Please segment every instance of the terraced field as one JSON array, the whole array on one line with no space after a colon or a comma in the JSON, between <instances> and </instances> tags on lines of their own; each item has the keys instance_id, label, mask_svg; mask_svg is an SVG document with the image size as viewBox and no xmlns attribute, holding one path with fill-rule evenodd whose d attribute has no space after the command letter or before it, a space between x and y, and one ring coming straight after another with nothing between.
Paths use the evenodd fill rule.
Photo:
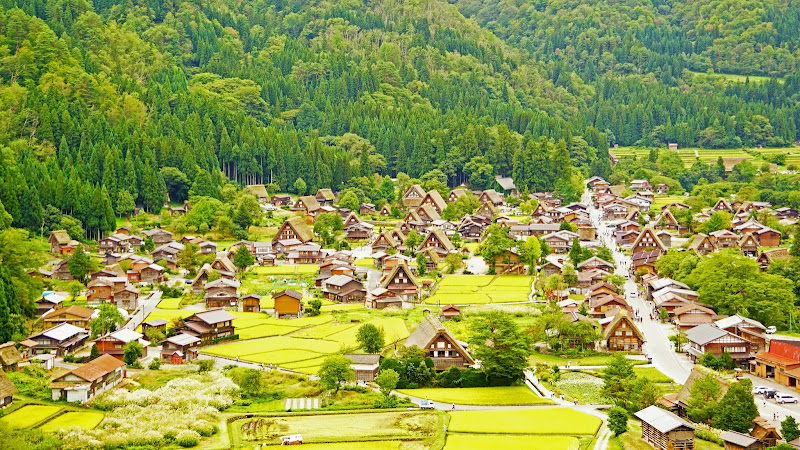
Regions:
<instances>
[{"instance_id":1,"label":"terraced field","mask_svg":"<svg viewBox=\"0 0 800 450\"><path fill-rule=\"evenodd\" d=\"M205 349L204 353L259 363L278 365L285 368L311 374L316 373L326 357L345 349L357 348L356 334L361 323L344 323L332 322L333 316L325 314L318 316L291 320L270 318L258 313L234 313L237 317L235 324L239 323L237 330L241 339L250 339ZM368 321L384 330L387 344L403 340L409 336L409 331L404 321L399 318L381 318ZM284 335L299 330L299 332L291 336Z\"/></svg>"},{"instance_id":2,"label":"terraced field","mask_svg":"<svg viewBox=\"0 0 800 450\"><path fill-rule=\"evenodd\" d=\"M104 418L104 414L97 412L85 411L87 412L79 412L66 412L49 421L39 428L45 432L54 432L62 429L67 430L76 427L86 430L92 429L98 426Z\"/></svg>"},{"instance_id":3,"label":"terraced field","mask_svg":"<svg viewBox=\"0 0 800 450\"><path fill-rule=\"evenodd\" d=\"M8 414L0 419L12 428L20 429L29 428L38 424L57 414L63 409L61 406L41 405L26 405Z\"/></svg>"},{"instance_id":4,"label":"terraced field","mask_svg":"<svg viewBox=\"0 0 800 450\"><path fill-rule=\"evenodd\" d=\"M437 304L441 305L452 304L460 305L469 304L479 304L517 302L526 302L531 291L532 278L525 276L495 276L486 275L482 276L448 276L441 281L435 295L425 300L425 304Z\"/></svg>"}]
</instances>

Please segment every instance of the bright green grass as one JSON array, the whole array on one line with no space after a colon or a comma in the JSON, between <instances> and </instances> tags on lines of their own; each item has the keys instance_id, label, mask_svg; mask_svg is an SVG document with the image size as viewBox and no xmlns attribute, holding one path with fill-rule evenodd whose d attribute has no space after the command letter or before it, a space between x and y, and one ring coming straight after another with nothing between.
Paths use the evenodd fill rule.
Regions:
<instances>
[{"instance_id":1,"label":"bright green grass","mask_svg":"<svg viewBox=\"0 0 800 450\"><path fill-rule=\"evenodd\" d=\"M539 436L533 437L529 436L511 435L485 435L463 434L448 434L444 450L482 450L486 449L507 450L516 450L520 449L533 450L578 450L580 447L579 440L573 437L561 436Z\"/></svg>"},{"instance_id":2,"label":"bright green grass","mask_svg":"<svg viewBox=\"0 0 800 450\"><path fill-rule=\"evenodd\" d=\"M453 276L448 276L443 279L440 284L440 288L446 286L486 286L496 277L488 275L451 275Z\"/></svg>"},{"instance_id":3,"label":"bright green grass","mask_svg":"<svg viewBox=\"0 0 800 450\"><path fill-rule=\"evenodd\" d=\"M148 315L145 321L149 321L159 319L164 319L170 322L175 318L185 318L190 316L197 311L183 310L176 310L156 309ZM172 324L168 322L167 327L172 329ZM141 326L137 327L137 331L141 331Z\"/></svg>"},{"instance_id":4,"label":"bright green grass","mask_svg":"<svg viewBox=\"0 0 800 450\"><path fill-rule=\"evenodd\" d=\"M662 207L673 202L685 202L686 198L684 196L674 195L657 195L654 199L650 209L651 211L660 212Z\"/></svg>"},{"instance_id":5,"label":"bright green grass","mask_svg":"<svg viewBox=\"0 0 800 450\"><path fill-rule=\"evenodd\" d=\"M320 267L316 265L275 265L277 266L257 267L250 270L256 274L263 275L308 275L318 273Z\"/></svg>"},{"instance_id":6,"label":"bright green grass","mask_svg":"<svg viewBox=\"0 0 800 450\"><path fill-rule=\"evenodd\" d=\"M436 402L461 404L466 405L522 405L553 404L550 400L544 399L534 394L532 390L526 386L514 386L510 387L453 388L440 388L406 389L397 391L418 398L430 399Z\"/></svg>"},{"instance_id":7,"label":"bright green grass","mask_svg":"<svg viewBox=\"0 0 800 450\"><path fill-rule=\"evenodd\" d=\"M324 311L336 311L351 310L366 309L365 305L358 303L349 303L345 304L335 304L323 305L321 309Z\"/></svg>"},{"instance_id":8,"label":"bright green grass","mask_svg":"<svg viewBox=\"0 0 800 450\"><path fill-rule=\"evenodd\" d=\"M698 77L705 77L713 79L721 79L728 82L739 83L745 83L748 77L751 83L761 83L769 81L771 78L766 76L750 75L726 74L722 73L715 73L709 74L704 72L692 71L688 71ZM783 83L783 78L777 78L779 83Z\"/></svg>"},{"instance_id":9,"label":"bright green grass","mask_svg":"<svg viewBox=\"0 0 800 450\"><path fill-rule=\"evenodd\" d=\"M608 365L612 358L610 355L601 355L582 357L568 358L546 354L537 353L529 357L529 364L534 365L537 363L546 363L550 365L557 364L560 366L565 365L570 362L572 366L601 366ZM634 365L647 364L647 361L643 360L630 360Z\"/></svg>"},{"instance_id":10,"label":"bright green grass","mask_svg":"<svg viewBox=\"0 0 800 450\"><path fill-rule=\"evenodd\" d=\"M346 442L336 443L314 444L303 444L303 450L400 450L403 441L370 441L368 442Z\"/></svg>"},{"instance_id":11,"label":"bright green grass","mask_svg":"<svg viewBox=\"0 0 800 450\"><path fill-rule=\"evenodd\" d=\"M650 380L655 383L669 383L673 381L671 378L664 374L654 367L636 367L634 369L637 377L644 377Z\"/></svg>"},{"instance_id":12,"label":"bright green grass","mask_svg":"<svg viewBox=\"0 0 800 450\"><path fill-rule=\"evenodd\" d=\"M523 302L528 301L531 288L532 278L525 276L449 276L442 280L435 295L425 300L425 304L437 304L441 305L452 304L459 305L516 302Z\"/></svg>"},{"instance_id":13,"label":"bright green grass","mask_svg":"<svg viewBox=\"0 0 800 450\"><path fill-rule=\"evenodd\" d=\"M252 339L274 336L284 335L297 330L297 328L289 326L265 324L239 329L237 327L236 332L241 340Z\"/></svg>"},{"instance_id":14,"label":"bright green grass","mask_svg":"<svg viewBox=\"0 0 800 450\"><path fill-rule=\"evenodd\" d=\"M575 410L564 408L541 408L537 409L487 410L457 411L451 413L451 421L448 429L452 432L524 434L563 435L594 435L599 429L602 421L598 418Z\"/></svg>"},{"instance_id":15,"label":"bright green grass","mask_svg":"<svg viewBox=\"0 0 800 450\"><path fill-rule=\"evenodd\" d=\"M176 310L180 308L180 303L182 299L180 298L170 298L166 299L162 299L158 304L157 308L164 309Z\"/></svg>"},{"instance_id":16,"label":"bright green grass","mask_svg":"<svg viewBox=\"0 0 800 450\"><path fill-rule=\"evenodd\" d=\"M51 433L60 429L68 430L74 427L78 427L84 430L89 430L97 427L104 418L104 414L97 412L66 412L41 426L42 431Z\"/></svg>"},{"instance_id":17,"label":"bright green grass","mask_svg":"<svg viewBox=\"0 0 800 450\"><path fill-rule=\"evenodd\" d=\"M336 342L348 347L356 345L356 335L361 324L357 323L336 323L334 324L328 324L322 327L318 327L298 333L296 337L304 337L314 339L323 339ZM390 343L409 337L409 332L404 321L399 318L379 318L368 322L384 330L385 342Z\"/></svg>"},{"instance_id":18,"label":"bright green grass","mask_svg":"<svg viewBox=\"0 0 800 450\"><path fill-rule=\"evenodd\" d=\"M360 267L373 268L374 268L374 259L372 258L363 258L355 261L355 265Z\"/></svg>"},{"instance_id":19,"label":"bright green grass","mask_svg":"<svg viewBox=\"0 0 800 450\"><path fill-rule=\"evenodd\" d=\"M6 423L12 428L21 429L31 427L60 412L63 408L59 406L33 405L27 405L5 416L0 419Z\"/></svg>"}]
</instances>

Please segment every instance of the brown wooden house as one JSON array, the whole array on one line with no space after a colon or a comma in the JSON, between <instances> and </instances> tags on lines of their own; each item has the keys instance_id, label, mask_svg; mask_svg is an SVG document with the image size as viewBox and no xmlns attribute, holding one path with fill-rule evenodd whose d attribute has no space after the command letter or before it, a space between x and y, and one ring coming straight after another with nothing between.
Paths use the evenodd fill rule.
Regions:
<instances>
[{"instance_id":1,"label":"brown wooden house","mask_svg":"<svg viewBox=\"0 0 800 450\"><path fill-rule=\"evenodd\" d=\"M0 411L10 405L13 401L13 396L18 393L18 389L16 387L11 381L5 372L0 371Z\"/></svg>"},{"instance_id":2,"label":"brown wooden house","mask_svg":"<svg viewBox=\"0 0 800 450\"><path fill-rule=\"evenodd\" d=\"M200 338L189 334L181 333L168 338L162 342L162 348L160 354L161 360L166 363L179 364L187 363L197 359L198 353L197 348L200 342Z\"/></svg>"},{"instance_id":3,"label":"brown wooden house","mask_svg":"<svg viewBox=\"0 0 800 450\"><path fill-rule=\"evenodd\" d=\"M764 450L766 447L764 443L754 436L737 432L732 430L729 430L722 433L719 437L724 443L725 450Z\"/></svg>"},{"instance_id":4,"label":"brown wooden house","mask_svg":"<svg viewBox=\"0 0 800 450\"><path fill-rule=\"evenodd\" d=\"M373 382L379 371L379 365L382 355L375 353L377 354L346 354L342 355L353 361L349 367L355 371L355 381Z\"/></svg>"},{"instance_id":5,"label":"brown wooden house","mask_svg":"<svg viewBox=\"0 0 800 450\"><path fill-rule=\"evenodd\" d=\"M334 301L347 303L352 302L363 302L366 292L361 282L350 276L344 275L333 275L322 283L323 296L328 299Z\"/></svg>"},{"instance_id":6,"label":"brown wooden house","mask_svg":"<svg viewBox=\"0 0 800 450\"><path fill-rule=\"evenodd\" d=\"M75 402L86 403L98 395L114 387L121 382L125 375L125 363L109 355L102 355L97 358L56 378L50 383L51 397L53 401L64 399L69 402Z\"/></svg>"},{"instance_id":7,"label":"brown wooden house","mask_svg":"<svg viewBox=\"0 0 800 450\"><path fill-rule=\"evenodd\" d=\"M311 241L313 238L313 232L312 230L301 217L291 217L281 226L272 242L274 246L276 242L281 241L297 240L303 243Z\"/></svg>"},{"instance_id":8,"label":"brown wooden house","mask_svg":"<svg viewBox=\"0 0 800 450\"><path fill-rule=\"evenodd\" d=\"M212 309L206 311L198 312L184 319L184 325L181 332L197 337L201 340L201 345L206 345L217 339L235 335L235 328L233 324L234 316L227 312L221 309Z\"/></svg>"},{"instance_id":9,"label":"brown wooden house","mask_svg":"<svg viewBox=\"0 0 800 450\"><path fill-rule=\"evenodd\" d=\"M403 195L401 200L402 204L405 208L415 208L421 205L426 193L420 185L416 184L408 188Z\"/></svg>"},{"instance_id":10,"label":"brown wooden house","mask_svg":"<svg viewBox=\"0 0 800 450\"><path fill-rule=\"evenodd\" d=\"M233 279L220 278L214 281L206 283L204 287L205 291L204 298L207 308L216 308L232 306L236 306L239 297L238 290L240 286L240 282Z\"/></svg>"},{"instance_id":11,"label":"brown wooden house","mask_svg":"<svg viewBox=\"0 0 800 450\"><path fill-rule=\"evenodd\" d=\"M18 367L18 363L22 361L20 354L15 345L15 341L11 341L1 344L0 345L0 371L5 372L14 372Z\"/></svg>"},{"instance_id":12,"label":"brown wooden house","mask_svg":"<svg viewBox=\"0 0 800 450\"><path fill-rule=\"evenodd\" d=\"M240 298L239 305L239 312L261 312L260 305L261 296L256 294L248 294Z\"/></svg>"},{"instance_id":13,"label":"brown wooden house","mask_svg":"<svg viewBox=\"0 0 800 450\"><path fill-rule=\"evenodd\" d=\"M285 290L271 294L274 300L274 316L278 318L298 318L302 316L303 312L303 294L291 289L285 289Z\"/></svg>"},{"instance_id":14,"label":"brown wooden house","mask_svg":"<svg viewBox=\"0 0 800 450\"><path fill-rule=\"evenodd\" d=\"M54 327L47 329L30 337L20 343L28 348L28 355L32 356L49 353L58 356L62 356L73 352L82 347L89 336L84 328L74 326L68 323L62 323Z\"/></svg>"},{"instance_id":15,"label":"brown wooden house","mask_svg":"<svg viewBox=\"0 0 800 450\"><path fill-rule=\"evenodd\" d=\"M722 330L711 324L706 323L697 326L685 332L689 345L687 351L689 357L694 361L708 352L712 354L716 357L720 357L724 352L728 352L735 362L741 366L747 366L752 354L750 352L751 348L750 342L737 336L732 333Z\"/></svg>"},{"instance_id":16,"label":"brown wooden house","mask_svg":"<svg viewBox=\"0 0 800 450\"><path fill-rule=\"evenodd\" d=\"M689 250L693 251L699 256L704 256L708 254L716 251L717 249L712 239L707 235L702 233L698 233L693 239L689 246Z\"/></svg>"},{"instance_id":17,"label":"brown wooden house","mask_svg":"<svg viewBox=\"0 0 800 450\"><path fill-rule=\"evenodd\" d=\"M443 259L449 253L455 249L455 247L445 233L440 229L431 229L424 238L417 250L417 252L421 252L431 248L434 251Z\"/></svg>"},{"instance_id":18,"label":"brown wooden house","mask_svg":"<svg viewBox=\"0 0 800 450\"><path fill-rule=\"evenodd\" d=\"M445 370L450 367L465 368L474 365L475 361L468 353L467 345L455 339L439 320L428 314L406 340L404 344L407 348L414 346L426 351L428 356L432 358L436 370Z\"/></svg>"},{"instance_id":19,"label":"brown wooden house","mask_svg":"<svg viewBox=\"0 0 800 450\"><path fill-rule=\"evenodd\" d=\"M51 231L48 241L51 253L62 255L72 255L79 244L79 242L70 238L69 234L64 230Z\"/></svg>"},{"instance_id":20,"label":"brown wooden house","mask_svg":"<svg viewBox=\"0 0 800 450\"><path fill-rule=\"evenodd\" d=\"M613 352L617 351L636 352L641 351L645 340L643 335L630 317L624 312L619 312L610 323L605 326L603 333L603 339L608 350Z\"/></svg>"},{"instance_id":21,"label":"brown wooden house","mask_svg":"<svg viewBox=\"0 0 800 450\"><path fill-rule=\"evenodd\" d=\"M446 305L440 310L439 315L440 320L446 321L458 316L461 316L462 313L460 307L450 304L452 305Z\"/></svg>"},{"instance_id":22,"label":"brown wooden house","mask_svg":"<svg viewBox=\"0 0 800 450\"><path fill-rule=\"evenodd\" d=\"M758 249L759 245L758 241L753 234L748 233L743 236L739 242L739 247L741 251L744 256L752 257L756 257L758 254Z\"/></svg>"},{"instance_id":23,"label":"brown wooden house","mask_svg":"<svg viewBox=\"0 0 800 450\"><path fill-rule=\"evenodd\" d=\"M405 262L398 262L389 273L382 278L380 286L381 287L391 292L392 296L396 297L404 301L414 301L417 297L419 293L419 285L411 270Z\"/></svg>"},{"instance_id":24,"label":"brown wooden house","mask_svg":"<svg viewBox=\"0 0 800 450\"><path fill-rule=\"evenodd\" d=\"M75 305L59 309L45 315L43 318L46 328L50 328L65 323L81 328L87 328L95 310Z\"/></svg>"},{"instance_id":25,"label":"brown wooden house","mask_svg":"<svg viewBox=\"0 0 800 450\"><path fill-rule=\"evenodd\" d=\"M701 305L693 303L678 307L673 309L674 322L681 332L685 332L701 324L711 324L714 320L715 314L713 310Z\"/></svg>"},{"instance_id":26,"label":"brown wooden house","mask_svg":"<svg viewBox=\"0 0 800 450\"><path fill-rule=\"evenodd\" d=\"M632 244L631 253L633 254L648 251L658 251L659 253L665 253L667 249L658 237L655 231L652 228L648 227L643 230Z\"/></svg>"},{"instance_id":27,"label":"brown wooden house","mask_svg":"<svg viewBox=\"0 0 800 450\"><path fill-rule=\"evenodd\" d=\"M101 355L107 354L112 356L121 361L123 360L123 354L124 346L130 342L135 341L139 342L146 347L150 343L142 339L144 338L142 334L130 329L122 328L122 329L108 333L95 339L94 344L98 349Z\"/></svg>"}]
</instances>

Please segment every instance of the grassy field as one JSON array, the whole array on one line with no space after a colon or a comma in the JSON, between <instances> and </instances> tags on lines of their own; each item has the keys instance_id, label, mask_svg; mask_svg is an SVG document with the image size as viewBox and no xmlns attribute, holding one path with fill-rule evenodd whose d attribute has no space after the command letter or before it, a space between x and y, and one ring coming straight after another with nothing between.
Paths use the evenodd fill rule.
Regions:
<instances>
[{"instance_id":1,"label":"grassy field","mask_svg":"<svg viewBox=\"0 0 800 450\"><path fill-rule=\"evenodd\" d=\"M502 450L515 450L519 449L534 450L578 450L580 446L578 439L573 437L559 436L538 436L534 437L521 435L485 435L463 434L448 434L444 450L473 450L493 449Z\"/></svg>"},{"instance_id":2,"label":"grassy field","mask_svg":"<svg viewBox=\"0 0 800 450\"><path fill-rule=\"evenodd\" d=\"M581 372L566 372L561 375L559 380L555 385L557 391L567 396L567 400L576 399L582 404L606 404L613 403L602 394L604 383L602 378Z\"/></svg>"},{"instance_id":3,"label":"grassy field","mask_svg":"<svg viewBox=\"0 0 800 450\"><path fill-rule=\"evenodd\" d=\"M451 413L451 420L449 428L450 432L526 434L559 435L594 435L600 427L602 421L598 418L575 410L563 408L544 408L544 409L457 411Z\"/></svg>"},{"instance_id":4,"label":"grassy field","mask_svg":"<svg viewBox=\"0 0 800 450\"><path fill-rule=\"evenodd\" d=\"M686 198L685 196L677 195L655 195L652 205L651 203L650 211L658 213L660 212L662 207L673 202L685 202Z\"/></svg>"},{"instance_id":5,"label":"grassy field","mask_svg":"<svg viewBox=\"0 0 800 450\"><path fill-rule=\"evenodd\" d=\"M419 398L423 398L443 403L453 403L467 405L522 405L553 404L550 400L544 399L536 395L526 386L514 386L512 387L461 388L441 389L431 388L399 390L399 392Z\"/></svg>"},{"instance_id":6,"label":"grassy field","mask_svg":"<svg viewBox=\"0 0 800 450\"><path fill-rule=\"evenodd\" d=\"M163 309L176 310L180 308L180 303L182 299L180 298L167 298L161 300L156 308Z\"/></svg>"},{"instance_id":7,"label":"grassy field","mask_svg":"<svg viewBox=\"0 0 800 450\"><path fill-rule=\"evenodd\" d=\"M592 356L568 358L552 355L540 353L537 353L529 357L529 361L531 365L535 365L537 363L546 363L550 365L556 364L560 366L565 366L569 361L572 366L603 366L609 364L612 358L612 355L596 355ZM640 365L647 364L647 360L630 360L635 365Z\"/></svg>"},{"instance_id":8,"label":"grassy field","mask_svg":"<svg viewBox=\"0 0 800 450\"><path fill-rule=\"evenodd\" d=\"M766 82L771 79L767 76L730 74L718 73L709 73L694 71L688 71L697 77L704 77L712 79L721 79L730 83L745 83L748 78L751 83L761 83ZM779 83L783 83L783 78L777 78Z\"/></svg>"},{"instance_id":9,"label":"grassy field","mask_svg":"<svg viewBox=\"0 0 800 450\"><path fill-rule=\"evenodd\" d=\"M285 368L307 373L316 373L325 357L345 349L353 349L357 347L356 334L361 323L341 322L332 322L333 316L326 314L298 319L275 319L260 313L244 313L234 312L238 319L234 320L240 339L248 339L211 348L204 351L210 354L260 363L277 364ZM387 345L408 338L410 333L404 320L400 318L375 318L367 321L384 330ZM291 337L283 336L294 331L300 331Z\"/></svg>"},{"instance_id":10,"label":"grassy field","mask_svg":"<svg viewBox=\"0 0 800 450\"><path fill-rule=\"evenodd\" d=\"M62 429L68 430L74 427L78 427L85 430L89 430L97 427L104 418L104 414L97 412L88 412L67 412L49 421L40 427L44 432L53 432Z\"/></svg>"},{"instance_id":11,"label":"grassy field","mask_svg":"<svg viewBox=\"0 0 800 450\"><path fill-rule=\"evenodd\" d=\"M63 408L59 406L35 405L26 405L5 416L0 419L6 423L12 428L21 429L31 427L42 422L60 412Z\"/></svg>"},{"instance_id":12,"label":"grassy field","mask_svg":"<svg viewBox=\"0 0 800 450\"><path fill-rule=\"evenodd\" d=\"M315 274L319 272L319 266L315 265L275 265L277 266L259 267L255 267L249 271L262 275L307 275Z\"/></svg>"},{"instance_id":13,"label":"grassy field","mask_svg":"<svg viewBox=\"0 0 800 450\"><path fill-rule=\"evenodd\" d=\"M532 278L525 276L493 276L484 275L480 276L447 276L440 283L435 295L425 300L425 304L437 304L441 305L452 304L480 304L514 302L526 302L531 291Z\"/></svg>"},{"instance_id":14,"label":"grassy field","mask_svg":"<svg viewBox=\"0 0 800 450\"><path fill-rule=\"evenodd\" d=\"M368 442L350 442L332 443L310 444L305 444L301 447L305 450L399 450L402 448L406 448L403 441L370 441Z\"/></svg>"},{"instance_id":15,"label":"grassy field","mask_svg":"<svg viewBox=\"0 0 800 450\"><path fill-rule=\"evenodd\" d=\"M279 435L302 434L304 443L347 443L347 448L353 448L348 441L363 441L368 439L387 440L422 438L434 435L439 428L438 413L431 411L375 412L374 413L352 414L305 415L255 418L236 421L233 425L237 431L241 442L254 442L279 443ZM378 447L381 448L399 448L396 446ZM376 448L365 443L365 448ZM247 425L254 421L256 425Z\"/></svg>"},{"instance_id":16,"label":"grassy field","mask_svg":"<svg viewBox=\"0 0 800 450\"><path fill-rule=\"evenodd\" d=\"M374 268L374 259L372 258L362 258L355 261L355 265L360 267L373 268Z\"/></svg>"}]
</instances>

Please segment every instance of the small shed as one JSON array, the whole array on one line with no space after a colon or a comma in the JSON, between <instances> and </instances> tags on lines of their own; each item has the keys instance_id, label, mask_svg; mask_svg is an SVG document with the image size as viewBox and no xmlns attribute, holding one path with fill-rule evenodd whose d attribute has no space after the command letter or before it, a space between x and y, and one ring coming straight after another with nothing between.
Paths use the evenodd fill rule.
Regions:
<instances>
[{"instance_id":1,"label":"small shed","mask_svg":"<svg viewBox=\"0 0 800 450\"><path fill-rule=\"evenodd\" d=\"M142 323L141 328L142 328L142 332L146 337L148 329L157 329L161 331L165 336L167 332L166 328L168 321L164 319L155 319Z\"/></svg>"},{"instance_id":2,"label":"small shed","mask_svg":"<svg viewBox=\"0 0 800 450\"><path fill-rule=\"evenodd\" d=\"M303 310L302 293L296 291L291 289L285 289L285 290L272 294L274 301L274 315L278 318L298 318L302 316Z\"/></svg>"},{"instance_id":3,"label":"small shed","mask_svg":"<svg viewBox=\"0 0 800 450\"><path fill-rule=\"evenodd\" d=\"M378 373L381 355L376 353L374 354L343 354L353 362L349 367L355 371L355 377L356 381L373 382Z\"/></svg>"},{"instance_id":4,"label":"small shed","mask_svg":"<svg viewBox=\"0 0 800 450\"><path fill-rule=\"evenodd\" d=\"M261 296L256 294L247 294L241 298L239 304L240 312L260 312L260 304Z\"/></svg>"},{"instance_id":5,"label":"small shed","mask_svg":"<svg viewBox=\"0 0 800 450\"><path fill-rule=\"evenodd\" d=\"M724 450L763 450L765 447L762 442L753 436L730 430L721 434L720 439L725 442Z\"/></svg>"},{"instance_id":6,"label":"small shed","mask_svg":"<svg viewBox=\"0 0 800 450\"><path fill-rule=\"evenodd\" d=\"M783 439L774 426L770 424L767 420L762 417L756 417L753 421L754 426L750 434L755 437L765 444L765 447L771 447L776 446L778 441ZM796 440L791 442L798 441Z\"/></svg>"},{"instance_id":7,"label":"small shed","mask_svg":"<svg viewBox=\"0 0 800 450\"><path fill-rule=\"evenodd\" d=\"M12 403L14 394L19 393L16 387L11 381L4 371L0 371L0 410L8 406Z\"/></svg>"},{"instance_id":8,"label":"small shed","mask_svg":"<svg viewBox=\"0 0 800 450\"><path fill-rule=\"evenodd\" d=\"M668 411L654 405L634 413L641 420L642 426L642 439L656 448L662 450L692 450L695 448L694 443L694 433L695 427L687 421Z\"/></svg>"},{"instance_id":9,"label":"small shed","mask_svg":"<svg viewBox=\"0 0 800 450\"><path fill-rule=\"evenodd\" d=\"M439 313L440 320L449 320L454 317L461 316L461 312L460 308L454 305L450 304L443 307L442 308Z\"/></svg>"},{"instance_id":10,"label":"small shed","mask_svg":"<svg viewBox=\"0 0 800 450\"><path fill-rule=\"evenodd\" d=\"M15 346L15 342L11 341L0 345L0 369L5 372L11 372L16 371L18 363L22 360L20 353Z\"/></svg>"}]
</instances>

